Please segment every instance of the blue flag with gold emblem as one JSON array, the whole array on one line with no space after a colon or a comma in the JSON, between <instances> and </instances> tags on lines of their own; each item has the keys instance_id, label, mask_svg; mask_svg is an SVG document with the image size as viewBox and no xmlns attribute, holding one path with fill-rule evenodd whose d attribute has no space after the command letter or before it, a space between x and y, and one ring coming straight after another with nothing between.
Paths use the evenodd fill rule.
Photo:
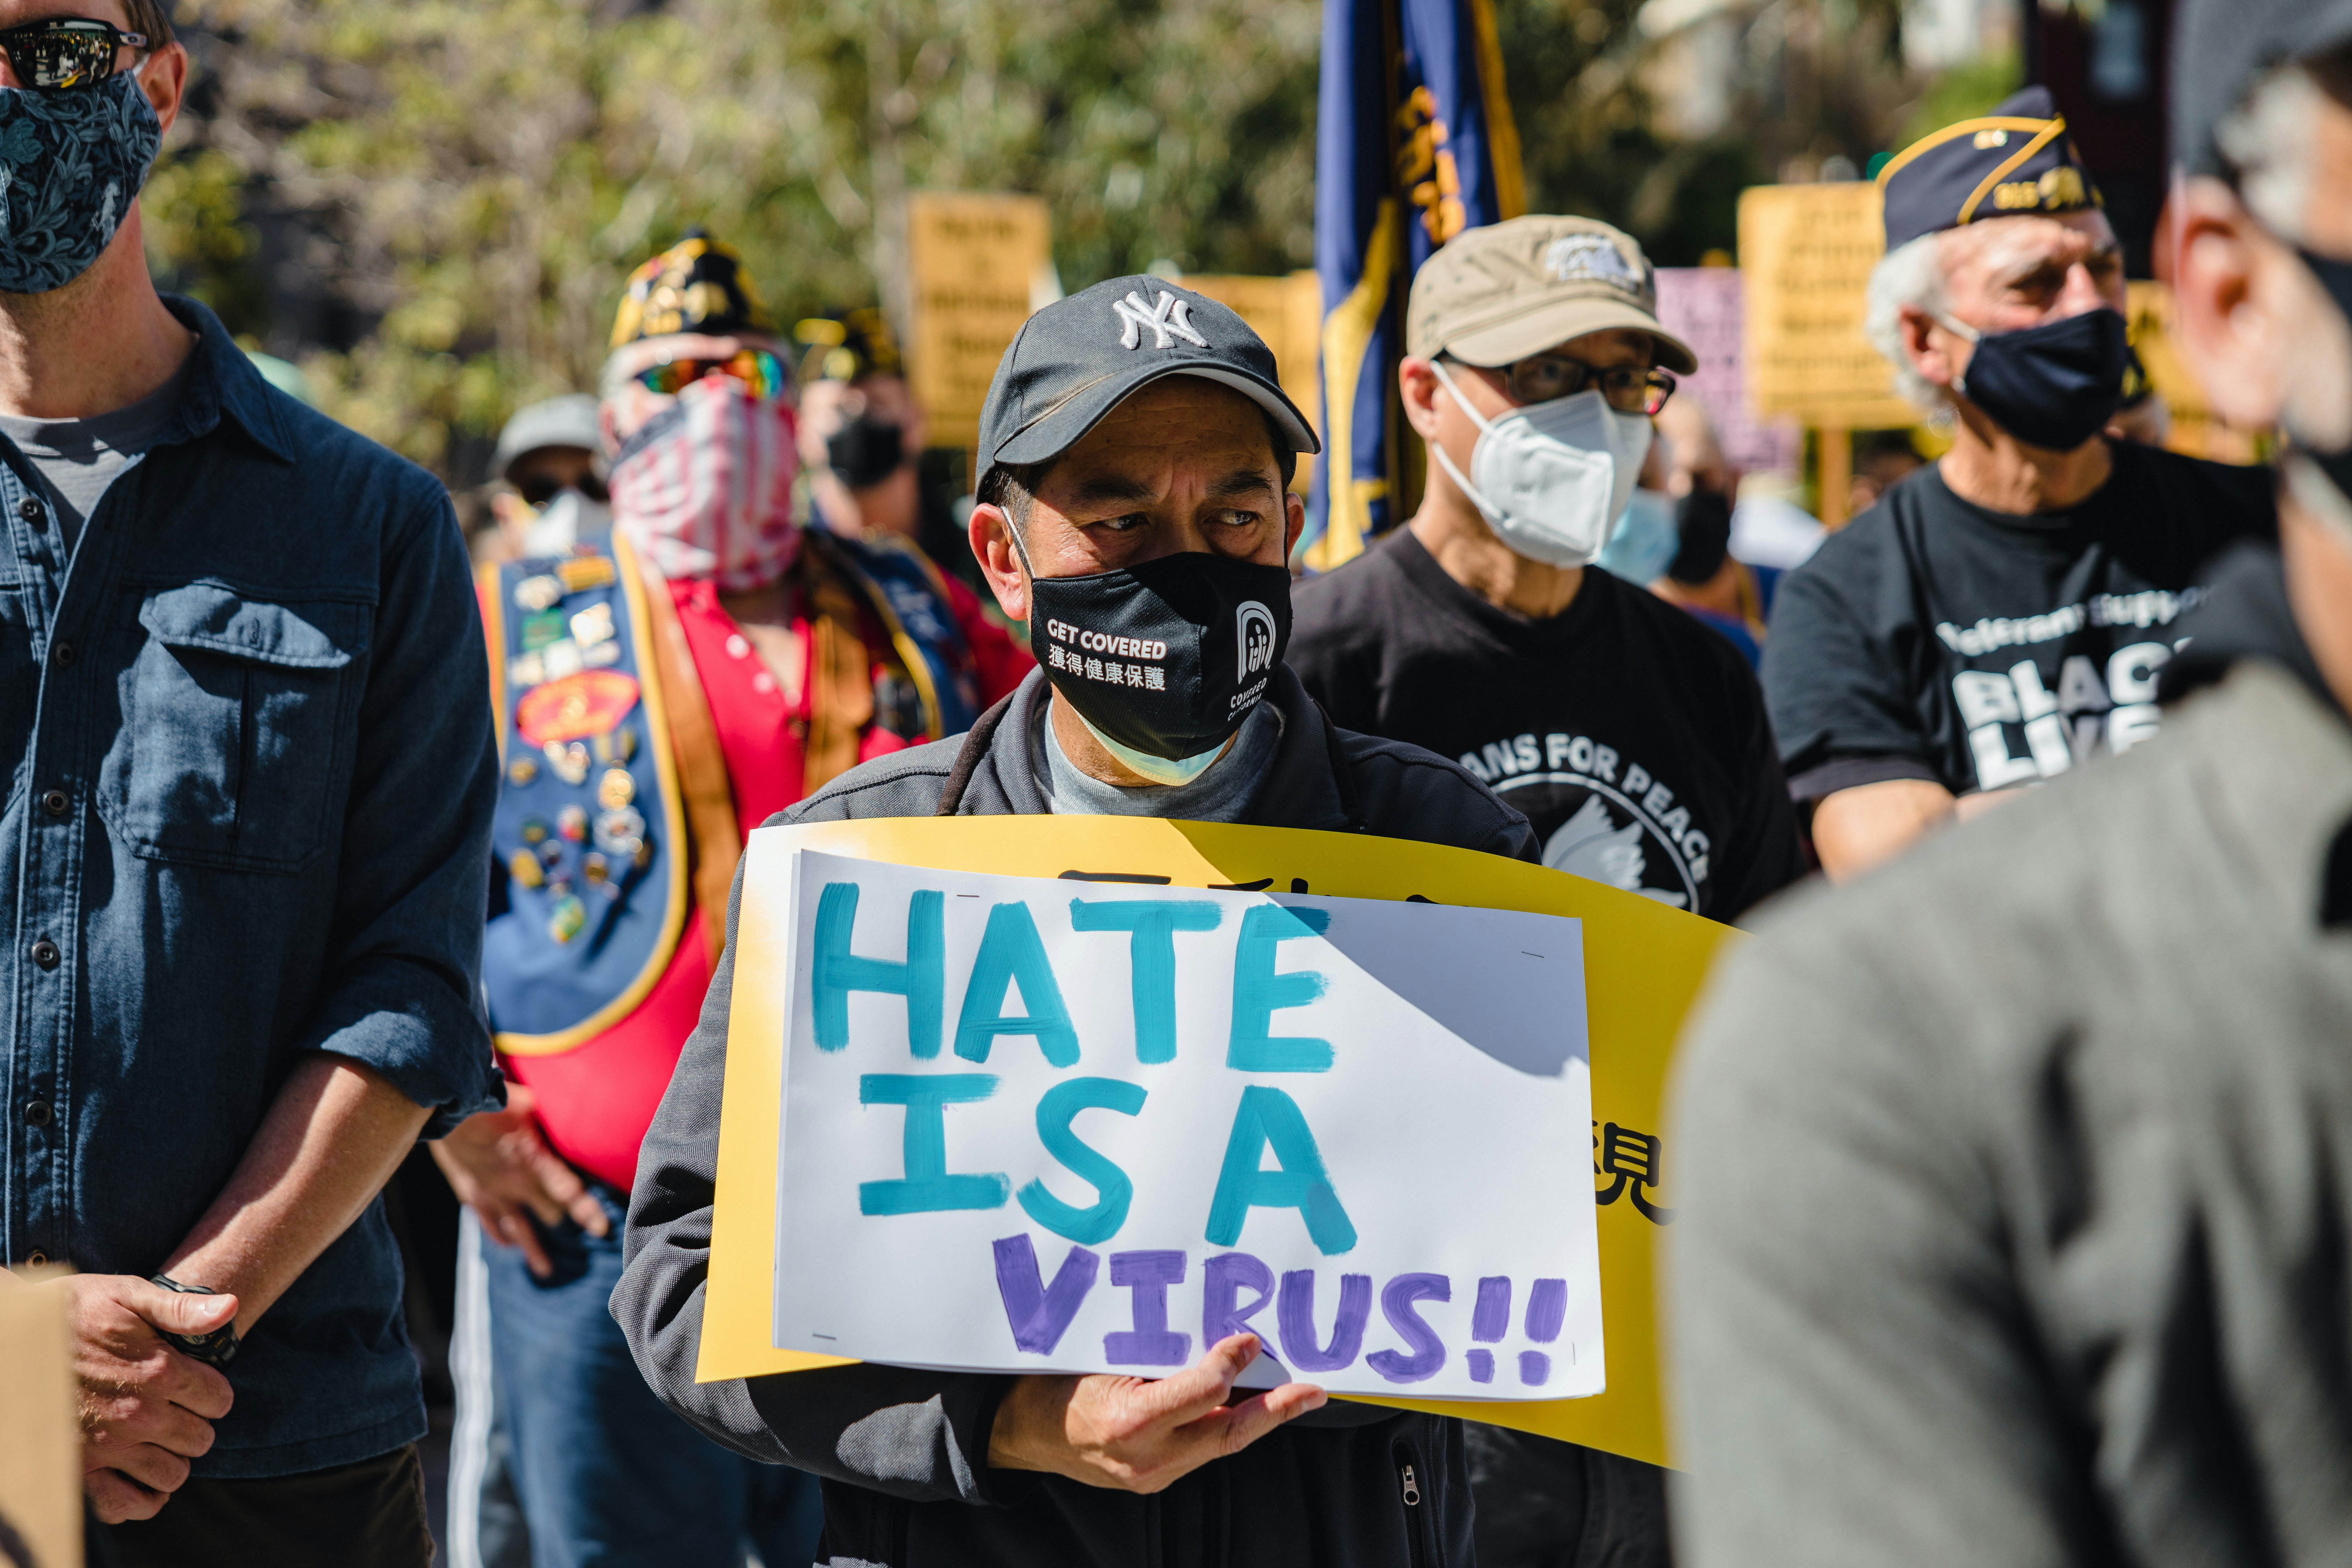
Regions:
<instances>
[{"instance_id":1,"label":"blue flag with gold emblem","mask_svg":"<svg viewBox=\"0 0 2352 1568\"><path fill-rule=\"evenodd\" d=\"M1501 55L1488 0L1326 0L1318 113L1316 257L1325 306L1320 345L1324 449L1317 467L1303 550L1310 565L1326 569L1356 555L1369 538L1402 520L1393 384L1410 281L1428 255L1460 231L1520 215L1524 199L1518 144L1504 89Z\"/></svg>"}]
</instances>

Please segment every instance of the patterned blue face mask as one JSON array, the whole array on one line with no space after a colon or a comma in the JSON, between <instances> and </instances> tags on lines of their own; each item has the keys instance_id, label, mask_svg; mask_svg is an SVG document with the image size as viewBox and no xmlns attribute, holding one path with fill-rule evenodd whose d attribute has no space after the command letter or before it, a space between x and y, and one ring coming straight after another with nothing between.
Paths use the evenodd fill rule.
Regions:
<instances>
[{"instance_id":1,"label":"patterned blue face mask","mask_svg":"<svg viewBox=\"0 0 2352 1568\"><path fill-rule=\"evenodd\" d=\"M110 243L143 184L160 145L161 124L134 72L124 71L90 91L0 89L0 292L38 294L60 289L86 272Z\"/></svg>"}]
</instances>

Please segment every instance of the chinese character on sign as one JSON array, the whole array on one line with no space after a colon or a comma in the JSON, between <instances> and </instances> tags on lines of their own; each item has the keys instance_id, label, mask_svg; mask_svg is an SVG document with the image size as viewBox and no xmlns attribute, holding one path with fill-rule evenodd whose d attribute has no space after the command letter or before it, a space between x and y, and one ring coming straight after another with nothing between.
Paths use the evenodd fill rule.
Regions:
<instances>
[{"instance_id":1,"label":"chinese character on sign","mask_svg":"<svg viewBox=\"0 0 2352 1568\"><path fill-rule=\"evenodd\" d=\"M1605 1206L1614 1203L1631 1188L1630 1195L1635 1210L1656 1225L1671 1224L1673 1212L1650 1201L1648 1190L1661 1184L1662 1142L1653 1135L1623 1129L1613 1121L1604 1125L1594 1142L1599 1159L1594 1174L1614 1178L1609 1186L1596 1193L1596 1205Z\"/></svg>"}]
</instances>

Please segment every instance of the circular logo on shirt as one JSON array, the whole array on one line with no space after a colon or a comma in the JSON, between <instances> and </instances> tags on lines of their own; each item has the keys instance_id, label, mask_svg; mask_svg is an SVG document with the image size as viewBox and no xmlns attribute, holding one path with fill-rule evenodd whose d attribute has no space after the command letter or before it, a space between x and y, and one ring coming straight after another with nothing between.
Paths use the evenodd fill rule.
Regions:
<instances>
[{"instance_id":1,"label":"circular logo on shirt","mask_svg":"<svg viewBox=\"0 0 2352 1568\"><path fill-rule=\"evenodd\" d=\"M1543 846L1543 863L1549 868L1613 886L1687 910L1695 908L1697 889L1677 847L1622 797L1604 786L1584 779L1577 782L1584 796L1563 824L1550 833Z\"/></svg>"}]
</instances>

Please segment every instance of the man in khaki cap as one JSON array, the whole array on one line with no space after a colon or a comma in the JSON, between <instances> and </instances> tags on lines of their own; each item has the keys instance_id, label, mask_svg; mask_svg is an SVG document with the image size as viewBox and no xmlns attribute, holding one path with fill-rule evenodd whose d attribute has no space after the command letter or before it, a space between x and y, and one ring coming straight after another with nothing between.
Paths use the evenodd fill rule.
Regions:
<instances>
[{"instance_id":1,"label":"man in khaki cap","mask_svg":"<svg viewBox=\"0 0 2352 1568\"><path fill-rule=\"evenodd\" d=\"M1656 319L1652 268L1630 236L1588 218L1531 216L1463 233L1423 265L1412 287L1400 384L1406 417L1428 447L1427 488L1415 517L1344 567L1297 587L1289 662L1338 724L1426 747L1460 762L1531 820L1547 864L1717 920L1731 920L1805 871L1794 816L1757 682L1739 650L1717 632L1593 564L1625 510L1653 437L1651 420L1695 358ZM1470 1428L1482 1565L1667 1562L1661 1472L1632 1461L1496 1428Z\"/></svg>"}]
</instances>

